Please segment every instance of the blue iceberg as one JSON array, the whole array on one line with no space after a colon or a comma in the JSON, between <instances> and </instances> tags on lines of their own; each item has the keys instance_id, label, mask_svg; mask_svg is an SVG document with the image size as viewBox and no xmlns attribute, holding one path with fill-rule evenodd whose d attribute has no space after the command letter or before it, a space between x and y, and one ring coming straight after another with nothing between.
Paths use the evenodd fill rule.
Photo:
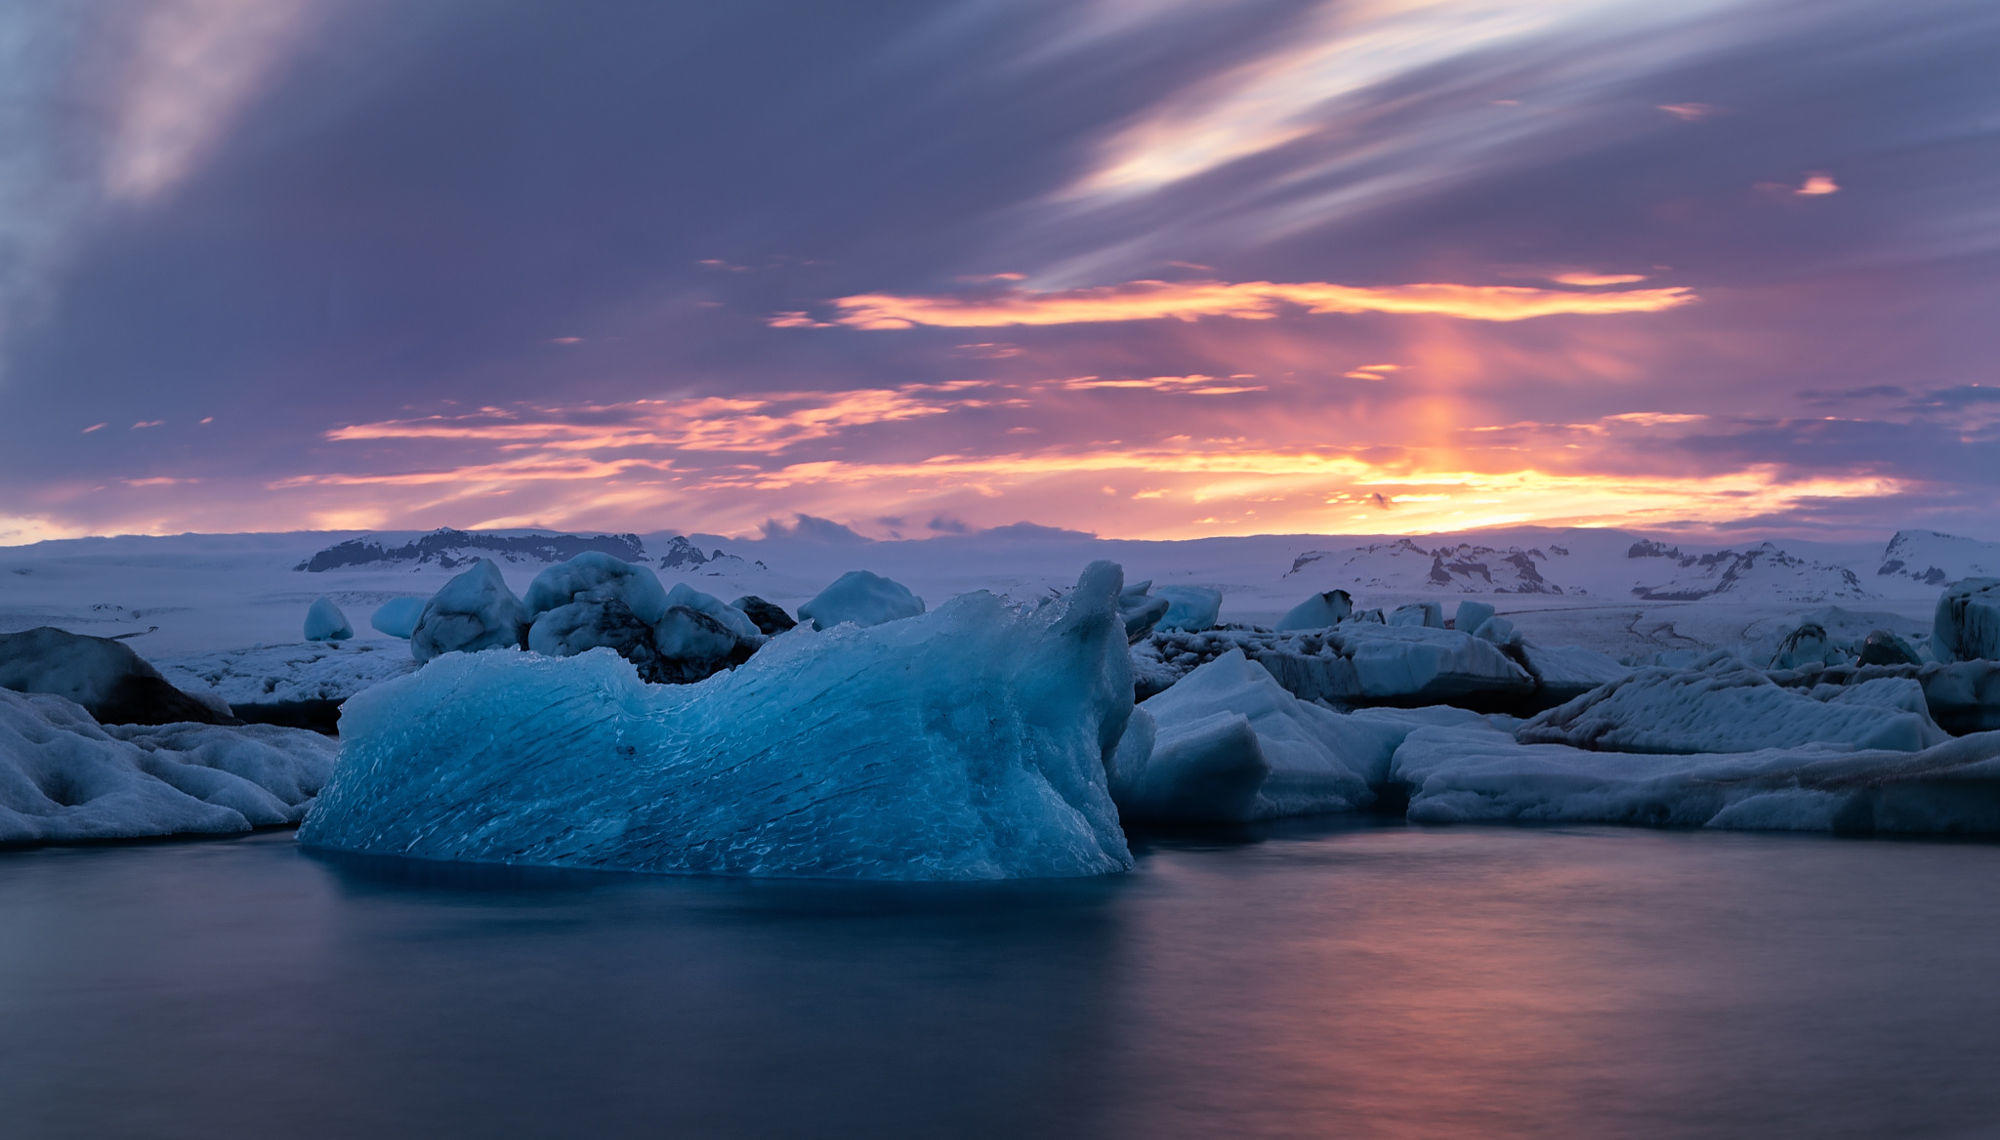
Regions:
<instances>
[{"instance_id":1,"label":"blue iceberg","mask_svg":"<svg viewBox=\"0 0 2000 1140\"><path fill-rule=\"evenodd\" d=\"M647 686L625 660L602 648L560 660L506 650L443 656L419 672L360 693L343 708L341 759L299 835L310 847L441 860L689 873L921 880L1088 876L1128 869L1132 861L1106 786L1105 765L1132 714L1132 674L1117 603L1123 573L1114 563L1095 563L1072 592L1031 609L1016 609L985 592L959 597L927 615L876 626L794 631L775 638L740 668L688 686Z\"/></svg>"}]
</instances>

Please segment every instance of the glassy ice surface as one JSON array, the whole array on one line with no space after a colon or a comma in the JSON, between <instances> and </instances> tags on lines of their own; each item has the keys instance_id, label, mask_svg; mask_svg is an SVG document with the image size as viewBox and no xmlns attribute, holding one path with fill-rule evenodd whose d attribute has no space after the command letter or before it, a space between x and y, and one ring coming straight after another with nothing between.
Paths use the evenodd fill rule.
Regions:
<instances>
[{"instance_id":1,"label":"glassy ice surface","mask_svg":"<svg viewBox=\"0 0 2000 1140\"><path fill-rule=\"evenodd\" d=\"M1259 832L1257 841L1152 842L1131 875L1058 882L915 885L670 878L468 867L309 855L283 834L216 842L20 852L0 866L0 1132L20 1137L885 1135L1834 1136L1987 1134L2000 1116L2000 912L1989 904L2000 846L1583 829L1288 826Z\"/></svg>"}]
</instances>

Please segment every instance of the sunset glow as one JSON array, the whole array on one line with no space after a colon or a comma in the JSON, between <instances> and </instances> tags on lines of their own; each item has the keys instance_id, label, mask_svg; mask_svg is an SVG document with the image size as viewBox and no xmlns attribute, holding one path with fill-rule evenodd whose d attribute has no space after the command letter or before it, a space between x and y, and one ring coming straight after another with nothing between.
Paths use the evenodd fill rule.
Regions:
<instances>
[{"instance_id":1,"label":"sunset glow","mask_svg":"<svg viewBox=\"0 0 2000 1140\"><path fill-rule=\"evenodd\" d=\"M26 129L0 168L0 542L102 532L501 525L754 533L766 519L808 512L877 538L1031 521L1132 538L1282 531L1410 532L1522 522L1832 535L2000 524L2000 402L1992 385L1996 168L1986 88L1954 81L2000 45L2000 18L1953 9L1950 44L1902 37L1926 13L1858 5L1420 0L1211 5L1103 0L1006 12L976 4L903 12L801 6L786 35L812 50L773 57L768 27L747 13L547 11L479 24L480 53L455 52L470 15L390 22L322 1L142 0L127 20L30 8L0 18L0 50ZM605 82L523 83L525 62ZM1828 62L1835 43L1871 43L1865 64Z\"/></svg>"}]
</instances>

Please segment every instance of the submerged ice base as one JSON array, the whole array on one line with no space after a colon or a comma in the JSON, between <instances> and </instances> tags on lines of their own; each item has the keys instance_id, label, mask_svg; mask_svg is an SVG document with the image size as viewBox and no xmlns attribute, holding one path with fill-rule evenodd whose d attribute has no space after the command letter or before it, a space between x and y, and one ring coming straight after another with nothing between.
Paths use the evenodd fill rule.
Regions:
<instances>
[{"instance_id":1,"label":"submerged ice base","mask_svg":"<svg viewBox=\"0 0 2000 1140\"><path fill-rule=\"evenodd\" d=\"M341 762L299 834L312 847L443 860L692 873L926 880L1085 876L1125 870L1132 861L1106 786L1105 761L1132 713L1132 680L1117 600L1122 573L1099 562L1066 597L1023 613L986 593L960 596L931 614L879 625L783 634L737 669L688 686L646 686L629 663L604 649L558 660L510 651L444 655L419 672L360 694L345 706Z\"/></svg>"}]
</instances>

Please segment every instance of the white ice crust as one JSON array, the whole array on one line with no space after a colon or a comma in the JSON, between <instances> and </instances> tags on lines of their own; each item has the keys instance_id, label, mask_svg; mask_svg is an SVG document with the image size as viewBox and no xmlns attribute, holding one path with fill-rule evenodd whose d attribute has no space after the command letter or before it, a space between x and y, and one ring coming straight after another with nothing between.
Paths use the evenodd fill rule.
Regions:
<instances>
[{"instance_id":1,"label":"white ice crust","mask_svg":"<svg viewBox=\"0 0 2000 1140\"><path fill-rule=\"evenodd\" d=\"M305 730L267 726L220 726L186 723L155 726L101 726L79 705L59 697L0 690L0 843L15 844L151 837L182 834L228 834L297 821L334 766L335 743Z\"/></svg>"}]
</instances>

